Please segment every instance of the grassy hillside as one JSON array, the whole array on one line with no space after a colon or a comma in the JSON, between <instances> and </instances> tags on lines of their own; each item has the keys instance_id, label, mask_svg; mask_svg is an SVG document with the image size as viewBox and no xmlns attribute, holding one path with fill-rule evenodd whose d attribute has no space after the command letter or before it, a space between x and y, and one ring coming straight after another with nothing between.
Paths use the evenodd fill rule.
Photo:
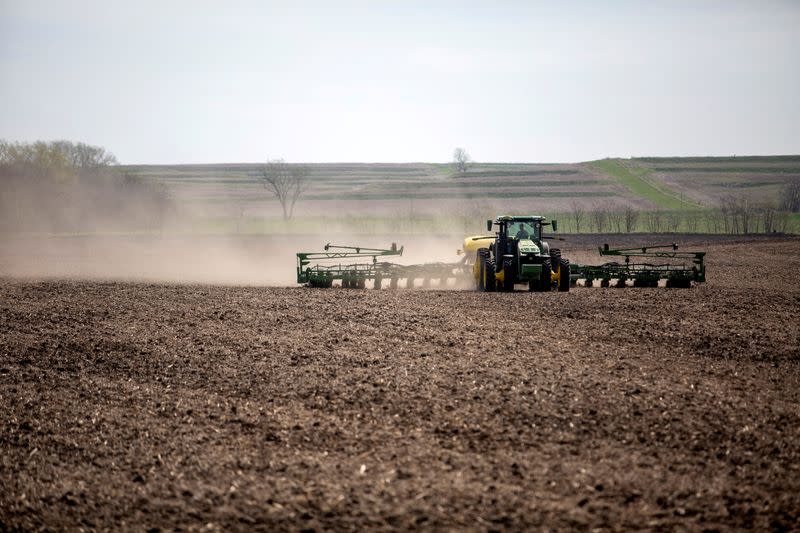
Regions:
<instances>
[{"instance_id":1,"label":"grassy hillside","mask_svg":"<svg viewBox=\"0 0 800 533\"><path fill-rule=\"evenodd\" d=\"M659 208L672 209L684 209L688 207L700 207L694 201L689 204L681 197L673 191L653 181L650 177L652 171L648 168L627 160L615 159L606 159L590 163L594 167L617 180L635 195L646 199Z\"/></svg>"}]
</instances>

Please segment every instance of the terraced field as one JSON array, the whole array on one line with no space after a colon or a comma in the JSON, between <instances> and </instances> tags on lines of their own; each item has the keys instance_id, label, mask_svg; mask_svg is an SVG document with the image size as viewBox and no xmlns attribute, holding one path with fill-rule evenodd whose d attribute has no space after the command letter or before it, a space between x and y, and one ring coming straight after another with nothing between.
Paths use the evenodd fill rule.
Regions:
<instances>
[{"instance_id":1,"label":"terraced field","mask_svg":"<svg viewBox=\"0 0 800 533\"><path fill-rule=\"evenodd\" d=\"M541 213L571 224L569 215L577 204L587 211L598 207L617 212L631 206L640 211L662 210L680 212L714 208L725 194L745 192L758 204L777 202L779 192L788 181L800 179L800 156L777 156L773 157L608 159L580 164L474 164L466 174L456 174L450 165L421 163L403 164L310 164L308 189L296 206L294 225L289 229L281 220L281 206L259 180L261 164L188 165L123 167L131 175L167 186L181 211L180 217L188 231L222 233L316 232L336 228L341 231L374 232L411 231L425 232L458 231L479 231L479 221L499 213ZM699 224L699 231L712 231L710 225ZM642 224L636 231L654 231ZM685 226L682 231L698 231ZM564 226L570 232L579 228ZM590 230L586 222L582 231Z\"/></svg>"},{"instance_id":2,"label":"terraced field","mask_svg":"<svg viewBox=\"0 0 800 533\"><path fill-rule=\"evenodd\" d=\"M792 180L800 180L800 156L773 156L771 157L732 157L728 158L714 157L682 158L641 158L632 160L656 186L672 191L673 196L681 196L685 199L704 205L712 205L724 194L734 192L742 192L757 200L775 200L786 182Z\"/></svg>"},{"instance_id":3,"label":"terraced field","mask_svg":"<svg viewBox=\"0 0 800 533\"><path fill-rule=\"evenodd\" d=\"M449 166L432 164L309 164L310 187L297 207L297 216L309 216L322 212L335 215L413 212L419 215L460 212L478 202L485 203L490 213L496 209L549 212L566 210L574 199L588 205L599 200L616 200L634 203L645 209L650 203L639 198L616 180L588 165L536 165L530 164L476 165L465 175L455 175ZM253 216L275 216L280 207L258 179L260 165L163 166L146 166L126 167L131 174L166 184L179 202L217 216L229 216L244 211Z\"/></svg>"}]
</instances>

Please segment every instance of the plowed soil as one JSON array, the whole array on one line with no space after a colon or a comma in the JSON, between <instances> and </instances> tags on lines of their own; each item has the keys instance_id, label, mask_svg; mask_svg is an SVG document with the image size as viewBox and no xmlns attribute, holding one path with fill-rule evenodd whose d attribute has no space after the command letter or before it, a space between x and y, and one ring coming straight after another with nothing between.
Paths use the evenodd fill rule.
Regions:
<instances>
[{"instance_id":1,"label":"plowed soil","mask_svg":"<svg viewBox=\"0 0 800 533\"><path fill-rule=\"evenodd\" d=\"M577 288L568 293L481 294L467 291L274 288L51 280L0 279L0 530L81 528L104 529L422 529L515 530L528 528L799 529L800 520L800 239L709 245L707 284L690 289Z\"/></svg>"}]
</instances>

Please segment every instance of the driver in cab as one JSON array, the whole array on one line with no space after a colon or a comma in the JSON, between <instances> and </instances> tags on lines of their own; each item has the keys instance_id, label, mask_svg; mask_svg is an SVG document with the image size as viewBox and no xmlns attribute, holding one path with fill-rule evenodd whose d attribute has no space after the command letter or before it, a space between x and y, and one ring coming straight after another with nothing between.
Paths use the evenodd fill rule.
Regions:
<instances>
[{"instance_id":1,"label":"driver in cab","mask_svg":"<svg viewBox=\"0 0 800 533\"><path fill-rule=\"evenodd\" d=\"M518 230L515 236L517 240L518 239L528 239L530 236L528 232L526 231L524 223L520 223L518 227Z\"/></svg>"}]
</instances>

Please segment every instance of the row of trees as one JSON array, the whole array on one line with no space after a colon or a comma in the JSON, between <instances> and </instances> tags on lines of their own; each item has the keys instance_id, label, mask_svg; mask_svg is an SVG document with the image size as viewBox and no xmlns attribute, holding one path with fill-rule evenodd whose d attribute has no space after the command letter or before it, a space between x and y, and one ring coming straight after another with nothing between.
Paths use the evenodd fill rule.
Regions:
<instances>
[{"instance_id":1,"label":"row of trees","mask_svg":"<svg viewBox=\"0 0 800 533\"><path fill-rule=\"evenodd\" d=\"M6 166L12 166L41 174L42 172L49 173L60 171L67 171L73 173L79 170L98 169L118 165L116 157L104 148L83 143L75 143L64 140L48 142L40 141L29 143L14 143L0 140L0 165Z\"/></svg>"},{"instance_id":2,"label":"row of trees","mask_svg":"<svg viewBox=\"0 0 800 533\"><path fill-rule=\"evenodd\" d=\"M789 231L791 213L800 210L800 201L795 199L800 196L800 185L795 183L787 185L779 203L758 202L746 194L730 194L723 197L716 208L703 210L667 211L658 210L648 211L640 211L630 205L621 205L608 202L604 203L595 203L589 206L576 201L571 202L569 218L574 232L606 232L627 233L642 231L653 233L668 232L698 232L740 234L765 233L779 233Z\"/></svg>"}]
</instances>

